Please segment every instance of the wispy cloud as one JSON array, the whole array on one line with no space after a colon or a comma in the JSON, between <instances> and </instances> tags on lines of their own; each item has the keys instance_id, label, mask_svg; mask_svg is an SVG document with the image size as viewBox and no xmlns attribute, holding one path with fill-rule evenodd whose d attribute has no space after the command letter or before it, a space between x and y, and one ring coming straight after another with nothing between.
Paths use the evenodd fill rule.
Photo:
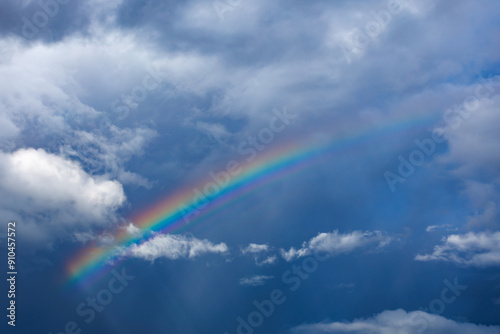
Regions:
<instances>
[{"instance_id":1,"label":"wispy cloud","mask_svg":"<svg viewBox=\"0 0 500 334\"><path fill-rule=\"evenodd\" d=\"M273 248L266 244L259 244L251 243L246 247L241 249L241 253L244 255L252 255L254 259L257 266L263 266L273 264L277 262L278 258L276 255L267 255Z\"/></svg>"},{"instance_id":2,"label":"wispy cloud","mask_svg":"<svg viewBox=\"0 0 500 334\"><path fill-rule=\"evenodd\" d=\"M427 232L432 232L439 229L444 229L447 231L457 230L459 228L451 228L453 227L449 224L444 224L440 225L433 225L427 226L426 231Z\"/></svg>"},{"instance_id":3,"label":"wispy cloud","mask_svg":"<svg viewBox=\"0 0 500 334\"><path fill-rule=\"evenodd\" d=\"M278 257L275 255L267 257L263 260L259 260L258 258L255 258L256 264L259 266L261 266L273 264L277 262L278 261Z\"/></svg>"},{"instance_id":4,"label":"wispy cloud","mask_svg":"<svg viewBox=\"0 0 500 334\"><path fill-rule=\"evenodd\" d=\"M254 276L247 278L242 278L239 280L239 284L245 286L254 286L252 287L264 285L266 281L274 278L273 276L257 275L258 276Z\"/></svg>"}]
</instances>

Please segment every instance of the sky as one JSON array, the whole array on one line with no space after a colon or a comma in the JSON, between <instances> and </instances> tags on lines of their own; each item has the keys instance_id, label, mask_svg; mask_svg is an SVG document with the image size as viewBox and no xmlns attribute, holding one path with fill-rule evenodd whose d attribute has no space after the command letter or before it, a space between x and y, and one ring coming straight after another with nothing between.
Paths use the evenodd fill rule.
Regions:
<instances>
[{"instance_id":1,"label":"sky","mask_svg":"<svg viewBox=\"0 0 500 334\"><path fill-rule=\"evenodd\" d=\"M8 0L0 2L0 254L7 279L0 282L2 314L1 333L102 334L106 333L341 334L500 333L500 20L500 2L493 0L360 0L356 1L170 0ZM6 264L14 251L14 276Z\"/></svg>"}]
</instances>

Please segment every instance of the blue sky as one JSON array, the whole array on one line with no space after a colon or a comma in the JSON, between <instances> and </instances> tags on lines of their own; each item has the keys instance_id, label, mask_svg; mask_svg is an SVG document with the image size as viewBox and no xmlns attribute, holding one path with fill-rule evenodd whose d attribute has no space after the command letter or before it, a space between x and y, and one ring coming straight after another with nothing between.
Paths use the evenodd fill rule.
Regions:
<instances>
[{"instance_id":1,"label":"blue sky","mask_svg":"<svg viewBox=\"0 0 500 334\"><path fill-rule=\"evenodd\" d=\"M267 333L272 334L331 333L380 334L407 333L500 333L500 205L500 50L499 3L495 1L410 0L358 1L164 0L8 1L0 3L0 219L0 253L7 262L7 221L16 221L16 327L8 325L4 314L1 333ZM132 237L138 230L133 217L161 199L169 198L224 170L230 161L244 162L279 156L283 149L307 144L311 148L330 142L334 147L289 173L262 182L240 197L173 234L156 231L137 244L123 245L116 240L114 231L124 228ZM83 280L67 286L67 268L78 252L96 244L115 248L119 255L102 267L100 278L90 283ZM2 293L4 311L10 300ZM0 287L6 293L9 287L4 280Z\"/></svg>"}]
</instances>

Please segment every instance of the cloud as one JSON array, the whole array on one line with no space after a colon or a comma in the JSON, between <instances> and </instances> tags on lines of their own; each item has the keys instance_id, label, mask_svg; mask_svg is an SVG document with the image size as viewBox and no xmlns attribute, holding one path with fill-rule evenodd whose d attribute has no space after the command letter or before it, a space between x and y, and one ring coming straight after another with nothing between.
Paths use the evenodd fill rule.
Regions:
<instances>
[{"instance_id":1,"label":"cloud","mask_svg":"<svg viewBox=\"0 0 500 334\"><path fill-rule=\"evenodd\" d=\"M413 334L427 333L428 334L487 334L500 333L500 326L490 326L478 325L470 323L461 323L439 316L420 311L416 311L408 312L399 308L398 310L386 310L372 318L364 319L357 319L351 322L341 322L323 323L304 325L292 329L290 333L299 334L325 334L329 333L342 334Z\"/></svg>"},{"instance_id":2,"label":"cloud","mask_svg":"<svg viewBox=\"0 0 500 334\"><path fill-rule=\"evenodd\" d=\"M481 206L480 210L476 210L476 212L471 216L467 217L467 227L472 228L498 228L499 212L497 205L493 200L489 200ZM498 197L496 194L494 198Z\"/></svg>"},{"instance_id":3,"label":"cloud","mask_svg":"<svg viewBox=\"0 0 500 334\"><path fill-rule=\"evenodd\" d=\"M196 128L201 131L212 136L217 139L222 138L229 135L228 131L225 128L223 124L218 124L216 123L214 124L201 121L197 121L199 122L196 122Z\"/></svg>"},{"instance_id":4,"label":"cloud","mask_svg":"<svg viewBox=\"0 0 500 334\"><path fill-rule=\"evenodd\" d=\"M185 258L195 258L205 254L222 254L226 253L230 250L225 243L214 244L205 239L201 240L190 236L165 234L159 234L151 239L139 245L134 244L126 249L121 253L125 256L129 256L152 261L159 258L165 258L175 260Z\"/></svg>"},{"instance_id":5,"label":"cloud","mask_svg":"<svg viewBox=\"0 0 500 334\"><path fill-rule=\"evenodd\" d=\"M87 232L77 232L73 234L75 240L81 243L85 244L90 241L95 240L95 236L91 233Z\"/></svg>"},{"instance_id":6,"label":"cloud","mask_svg":"<svg viewBox=\"0 0 500 334\"><path fill-rule=\"evenodd\" d=\"M435 246L432 254L420 255L415 256L415 260L422 261L443 261L452 262L464 266L474 266L479 267L496 266L500 266L500 232L490 233L475 233L471 232L463 235L450 235L442 239L443 244Z\"/></svg>"},{"instance_id":7,"label":"cloud","mask_svg":"<svg viewBox=\"0 0 500 334\"><path fill-rule=\"evenodd\" d=\"M137 236L141 234L141 230L133 224L131 223L129 223L125 228L125 229L129 235L132 235Z\"/></svg>"},{"instance_id":8,"label":"cloud","mask_svg":"<svg viewBox=\"0 0 500 334\"><path fill-rule=\"evenodd\" d=\"M256 286L260 286L264 285L266 280L269 280L274 278L273 276L257 275L252 277L246 278L242 278L239 280L239 284L245 286L251 286L255 287Z\"/></svg>"},{"instance_id":9,"label":"cloud","mask_svg":"<svg viewBox=\"0 0 500 334\"><path fill-rule=\"evenodd\" d=\"M156 131L143 127L122 129L110 124L106 131L95 131L91 132L85 131L75 131L74 136L65 140L65 144L58 147L61 153L68 157L82 161L92 173L101 173L105 172L111 176L117 179L124 184L134 184L149 187L150 183L144 178L134 173L126 171L123 167L128 160L143 153L144 146L156 136Z\"/></svg>"},{"instance_id":10,"label":"cloud","mask_svg":"<svg viewBox=\"0 0 500 334\"><path fill-rule=\"evenodd\" d=\"M73 236L75 240L81 243L85 244L89 242L90 241L95 241L97 245L101 245L110 246L114 245L115 241L115 237L109 234L95 235L89 232L76 232Z\"/></svg>"},{"instance_id":11,"label":"cloud","mask_svg":"<svg viewBox=\"0 0 500 334\"><path fill-rule=\"evenodd\" d=\"M455 228L453 229L450 224L443 224L441 225L430 225L426 227L426 232L432 232L438 229L446 229L446 231L458 230Z\"/></svg>"},{"instance_id":12,"label":"cloud","mask_svg":"<svg viewBox=\"0 0 500 334\"><path fill-rule=\"evenodd\" d=\"M106 233L97 234L90 231L84 232L75 232L73 235L73 239L83 244L85 244L91 241L95 241L99 245L115 245L115 238L112 234ZM128 225L123 225L116 227L120 230L124 231L131 236L136 237L142 237L145 233L138 228L132 223L128 223ZM148 234L152 232L147 232Z\"/></svg>"},{"instance_id":13,"label":"cloud","mask_svg":"<svg viewBox=\"0 0 500 334\"><path fill-rule=\"evenodd\" d=\"M273 249L267 244L259 244L251 243L246 247L241 249L242 255L252 255L254 259L257 266L263 266L273 264L277 262L278 258L276 255L265 256L265 255Z\"/></svg>"},{"instance_id":14,"label":"cloud","mask_svg":"<svg viewBox=\"0 0 500 334\"><path fill-rule=\"evenodd\" d=\"M249 254L247 253L254 254L258 254L264 252L268 252L270 249L269 245L265 244L260 244L250 243L249 245L241 250L242 254Z\"/></svg>"},{"instance_id":15,"label":"cloud","mask_svg":"<svg viewBox=\"0 0 500 334\"><path fill-rule=\"evenodd\" d=\"M500 199L500 157L492 152L498 151L498 142L500 142L500 115L498 111L500 104L500 77L496 76L467 89L470 93L463 103L445 111L444 116L447 124L439 128L447 140L449 149L446 153L439 157L438 162L450 167L452 174L461 180L464 188L462 193L469 198L475 210L467 219L467 228L485 228L496 229L499 225L500 212L496 204Z\"/></svg>"},{"instance_id":16,"label":"cloud","mask_svg":"<svg viewBox=\"0 0 500 334\"><path fill-rule=\"evenodd\" d=\"M378 248L383 247L391 241L391 238L379 231L369 232L355 231L351 233L342 234L336 230L330 233L321 233L307 242L303 243L300 249L291 248L287 251L283 249L280 249L281 256L287 261L291 261L297 258L307 256L315 252L323 252L332 255L350 252L357 248L370 244L378 243Z\"/></svg>"},{"instance_id":17,"label":"cloud","mask_svg":"<svg viewBox=\"0 0 500 334\"><path fill-rule=\"evenodd\" d=\"M454 174L466 178L475 178L485 173L500 182L500 156L491 153L497 149L496 143L500 140L499 126L500 118L498 111L500 104L500 77L494 77L483 84L470 87L467 91L477 88L479 93L469 95L465 98L463 103L445 111L446 125L440 128L447 139L449 146L449 150L441 159L441 163L457 164Z\"/></svg>"},{"instance_id":18,"label":"cloud","mask_svg":"<svg viewBox=\"0 0 500 334\"><path fill-rule=\"evenodd\" d=\"M53 152L59 152L68 158L80 161L85 170L92 174L107 174L124 184L132 183L148 186L147 180L126 170L125 165L131 158L142 153L145 146L156 136L156 132L144 123L127 127L127 123L121 122L120 127L111 123L120 121L122 115L115 113L111 103L142 82L143 78L137 72L147 73L146 67L154 62L150 54L143 51L130 51L136 45L131 38L112 31L106 37L84 38L69 38L63 42L51 45L39 44L27 45L16 39L9 38L0 41L0 46L7 50L8 57L0 59L0 75L9 78L9 83L0 83L0 118L1 124L0 147L5 151L12 151L18 147L35 146ZM118 71L125 63L128 71Z\"/></svg>"},{"instance_id":19,"label":"cloud","mask_svg":"<svg viewBox=\"0 0 500 334\"><path fill-rule=\"evenodd\" d=\"M259 260L258 258L255 258L256 264L259 266L261 266L273 264L277 262L278 261L278 257L275 255L267 257L263 260Z\"/></svg>"},{"instance_id":20,"label":"cloud","mask_svg":"<svg viewBox=\"0 0 500 334\"><path fill-rule=\"evenodd\" d=\"M49 213L51 218L46 224L77 225L91 222L95 224L106 225L114 215L116 209L122 205L126 199L122 186L119 182L110 180L103 176L93 176L86 173L78 163L40 149L36 150L31 148L18 150L12 153L0 153L0 196L3 209L18 212L33 217L37 217Z\"/></svg>"}]
</instances>

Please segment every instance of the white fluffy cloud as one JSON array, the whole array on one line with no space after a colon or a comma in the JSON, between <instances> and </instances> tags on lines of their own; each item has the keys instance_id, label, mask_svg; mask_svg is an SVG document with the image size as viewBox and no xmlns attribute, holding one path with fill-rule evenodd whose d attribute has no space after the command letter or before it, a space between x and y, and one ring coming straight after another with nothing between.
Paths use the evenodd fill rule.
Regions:
<instances>
[{"instance_id":1,"label":"white fluffy cloud","mask_svg":"<svg viewBox=\"0 0 500 334\"><path fill-rule=\"evenodd\" d=\"M283 249L279 250L282 256L286 261L291 261L294 259L310 255L314 252L323 252L332 255L350 252L357 248L359 248L369 244L378 244L378 247L383 247L391 241L391 238L379 231L369 232L356 231L343 234L336 230L330 233L321 233L307 242L303 243L300 249L291 248L287 251Z\"/></svg>"},{"instance_id":2,"label":"white fluffy cloud","mask_svg":"<svg viewBox=\"0 0 500 334\"><path fill-rule=\"evenodd\" d=\"M436 260L452 262L459 265L483 267L490 266L496 266L500 265L500 232L490 233L470 233L462 235L453 234L443 238L443 244L435 246L432 254L418 255L414 258L419 261L431 261Z\"/></svg>"},{"instance_id":3,"label":"white fluffy cloud","mask_svg":"<svg viewBox=\"0 0 500 334\"><path fill-rule=\"evenodd\" d=\"M153 261L158 258L165 258L173 260L184 258L194 258L208 253L219 254L227 253L229 249L225 243L214 244L206 239L201 240L196 238L182 235L159 234L151 239L139 245L133 245L123 251L123 255L135 257Z\"/></svg>"},{"instance_id":4,"label":"white fluffy cloud","mask_svg":"<svg viewBox=\"0 0 500 334\"><path fill-rule=\"evenodd\" d=\"M407 312L401 309L397 310L388 310L381 313L372 318L364 319L357 319L351 322L340 322L324 323L304 325L294 328L291 332L295 334L324 334L328 333L343 334L418 334L422 333L433 334L500 334L500 326L486 326L467 323L461 323L439 316L420 311Z\"/></svg>"},{"instance_id":5,"label":"white fluffy cloud","mask_svg":"<svg viewBox=\"0 0 500 334\"><path fill-rule=\"evenodd\" d=\"M79 224L83 222L91 222L101 224L106 224L117 208L123 204L126 198L120 183L103 177L92 176L86 173L78 163L40 149L21 149L11 153L0 153L0 191L1 205L3 209L23 213L30 216L36 216L51 213L50 223L54 223L66 225Z\"/></svg>"}]
</instances>

